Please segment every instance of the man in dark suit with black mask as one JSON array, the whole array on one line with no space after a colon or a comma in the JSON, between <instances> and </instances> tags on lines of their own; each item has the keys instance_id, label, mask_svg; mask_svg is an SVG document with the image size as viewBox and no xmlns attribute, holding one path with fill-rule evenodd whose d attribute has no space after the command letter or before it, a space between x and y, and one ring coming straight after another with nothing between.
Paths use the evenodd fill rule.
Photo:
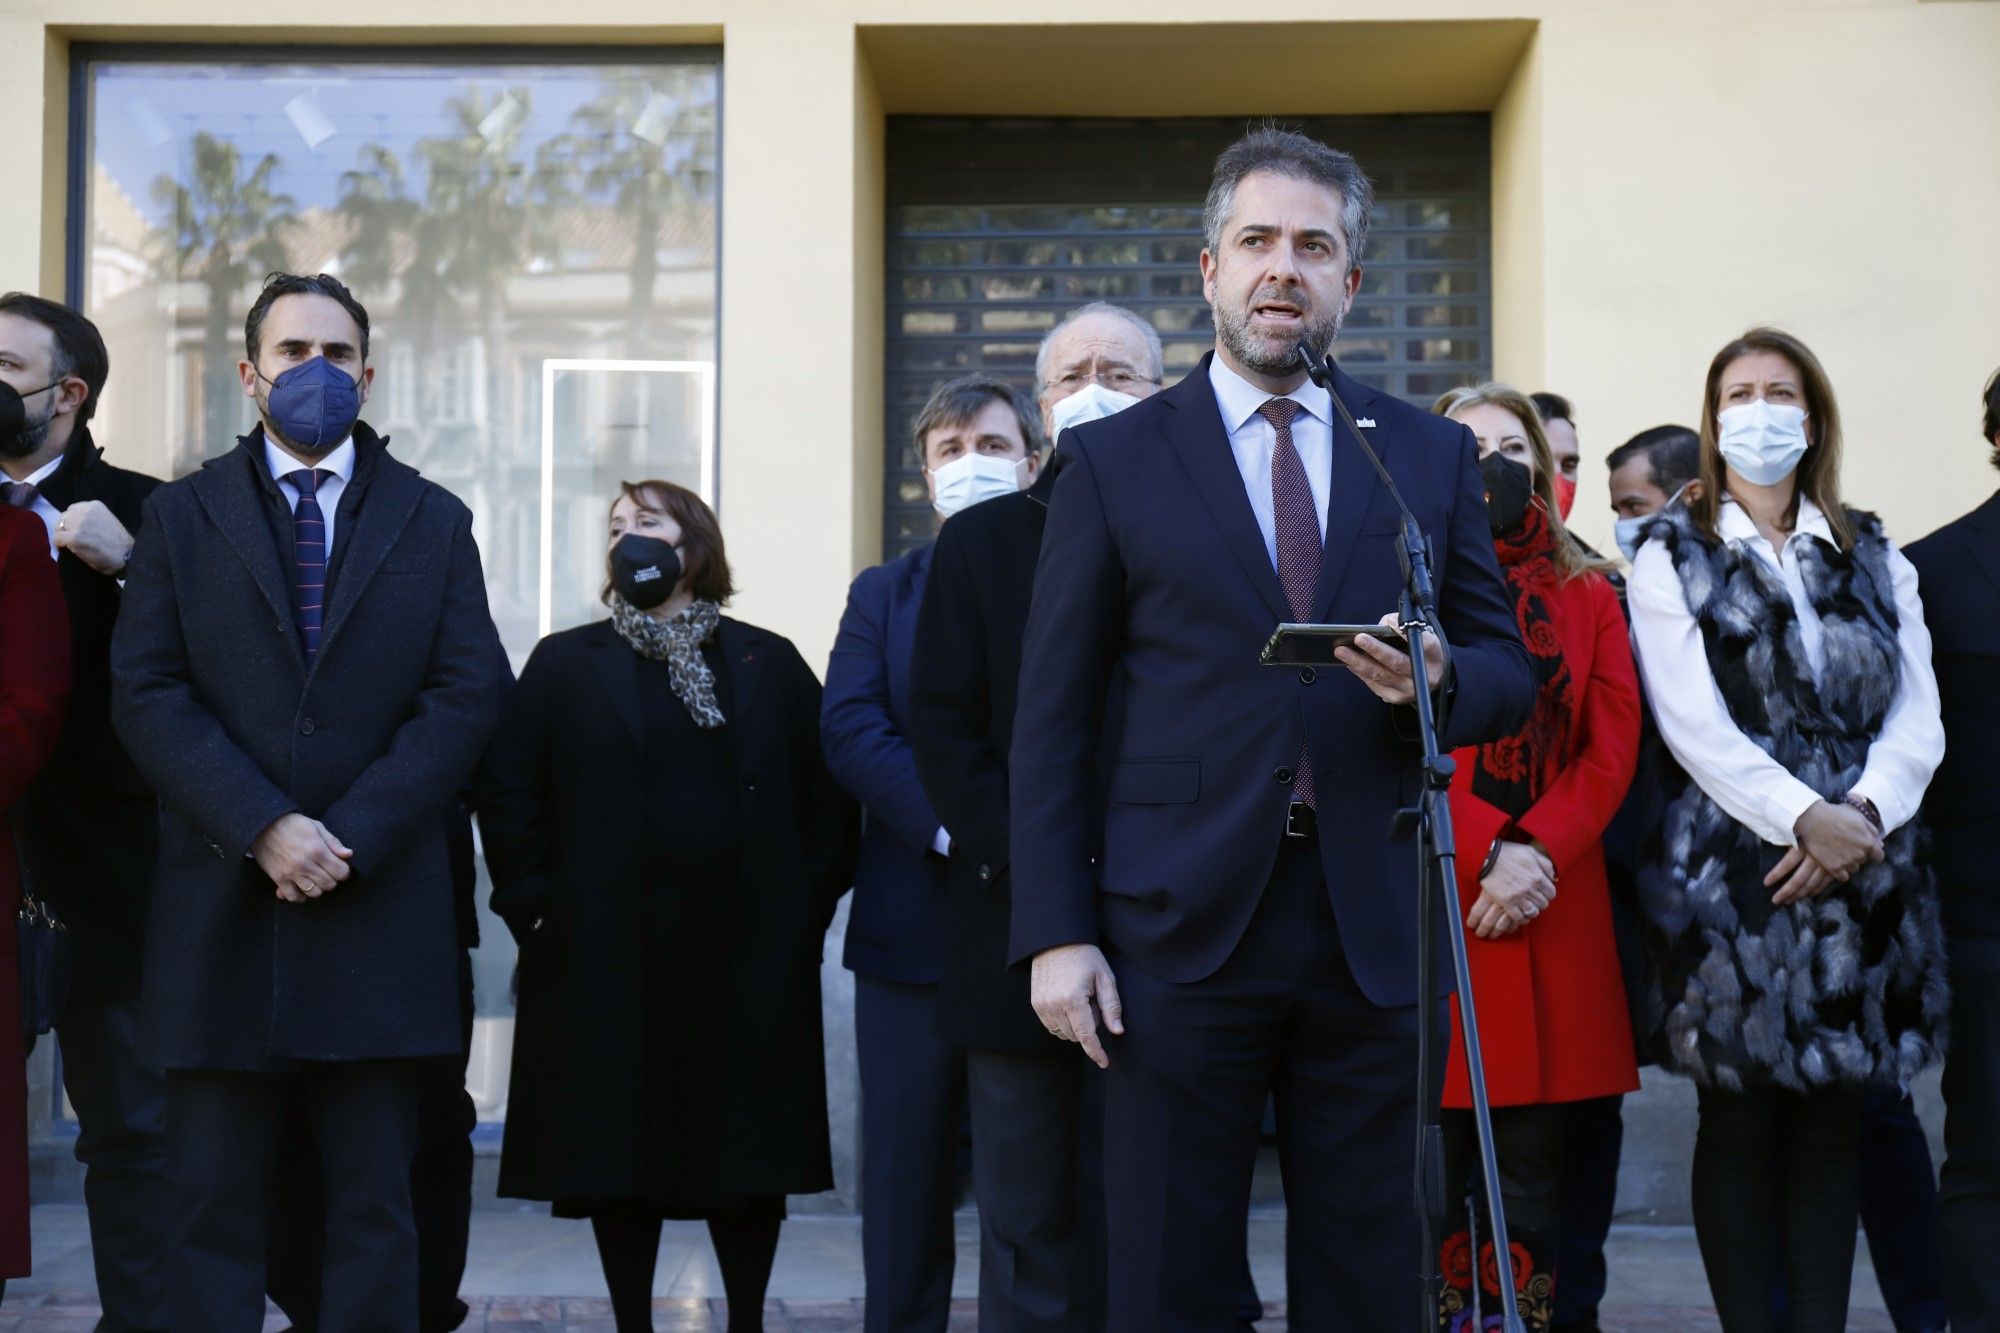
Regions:
<instances>
[{"instance_id":1,"label":"man in dark suit with black mask","mask_svg":"<svg viewBox=\"0 0 2000 1333\"><path fill-rule=\"evenodd\" d=\"M1991 1258L2000 1239L2000 775L2000 697L1992 686L2000 667L2000 493L1977 508L1905 549L1920 578L1947 738L1947 753L1926 795L1924 813L1933 833L1933 854L1944 905L1952 987L1952 1047L1943 1078L1947 1110L1938 1217L1950 1327L1957 1329L2000 1329L2000 1271ZM1983 393L1983 436L1995 467L2000 469L2000 372L1995 372Z\"/></svg>"},{"instance_id":2,"label":"man in dark suit with black mask","mask_svg":"<svg viewBox=\"0 0 2000 1333\"><path fill-rule=\"evenodd\" d=\"M422 1057L456 1057L463 1050L448 820L497 719L501 657L466 506L395 458L358 416L370 383L367 313L337 279L273 274L248 313L241 381L262 422L231 451L150 497L113 643L114 719L135 760L161 795L160 852L145 970L145 1053L167 1070L170 1170L174 1192L170 1296L173 1329L225 1333L262 1327L275 1159L295 1107L320 1158L326 1201L320 1330L418 1328L418 1262L410 1183Z\"/></svg>"},{"instance_id":3,"label":"man in dark suit with black mask","mask_svg":"<svg viewBox=\"0 0 2000 1333\"><path fill-rule=\"evenodd\" d=\"M164 1328L166 1184L165 1097L162 1075L138 1060L140 975L158 815L152 793L114 734L110 719L110 641L142 504L158 480L108 463L88 428L109 373L108 353L96 326L72 309L34 295L0 295L0 377L23 403L18 430L0 442L0 498L44 519L69 614L72 672L70 704L59 748L16 811L16 831L29 884L56 912L74 940L75 972L57 1023L63 1082L79 1122L75 1154L82 1166L104 1333Z\"/></svg>"},{"instance_id":4,"label":"man in dark suit with black mask","mask_svg":"<svg viewBox=\"0 0 2000 1333\"><path fill-rule=\"evenodd\" d=\"M1031 1001L1044 1026L1108 1069L1105 1144L1110 1328L1116 1333L1209 1333L1232 1324L1250 1184L1266 1100L1275 1092L1286 1195L1290 1323L1301 1331L1416 1327L1413 1055L1420 1022L1442 1029L1443 1007L1416 990L1415 851L1390 840L1391 817L1418 793L1420 753L1397 711L1418 689L1407 658L1369 635L1338 651L1343 670L1262 668L1258 652L1279 622L1370 623L1393 613L1403 584L1394 543L1399 511L1296 349L1330 347L1357 289L1372 189L1351 157L1274 128L1253 132L1219 158L1205 213L1204 283L1217 328L1217 350L1175 387L1059 439L1069 458L1050 501L1025 643L1011 754L1012 959L1031 966ZM1446 750L1508 734L1528 712L1535 687L1494 556L1471 432L1336 374L1333 380L1430 539L1453 672L1433 645L1426 671Z\"/></svg>"}]
</instances>

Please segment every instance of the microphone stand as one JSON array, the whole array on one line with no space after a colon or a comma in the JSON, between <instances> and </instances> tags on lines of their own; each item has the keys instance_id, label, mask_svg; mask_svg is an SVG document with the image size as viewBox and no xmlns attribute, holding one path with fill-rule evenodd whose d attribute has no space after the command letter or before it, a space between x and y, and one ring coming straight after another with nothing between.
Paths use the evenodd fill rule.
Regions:
<instances>
[{"instance_id":1,"label":"microphone stand","mask_svg":"<svg viewBox=\"0 0 2000 1333\"><path fill-rule=\"evenodd\" d=\"M1415 706L1423 754L1423 783L1416 807L1398 813L1391 836L1399 840L1418 835L1418 1107L1415 1187L1419 1214L1421 1329L1436 1328L1442 1286L1434 1224L1447 1216L1440 1100L1432 1091L1438 1062L1431 1004L1434 991L1436 899L1442 898L1465 1043L1476 1133L1481 1158L1505 1333L1525 1333L1518 1307L1484 1069L1455 874L1456 852L1448 796L1455 763L1440 751L1424 653L1425 634L1436 636L1450 672L1450 647L1439 628L1429 544L1396 485L1335 388L1332 365L1302 342L1298 348L1313 382L1327 391L1335 408L1397 506L1402 521L1396 544L1405 585L1399 602L1416 689ZM1477 1252L1473 1255L1475 1304L1479 1288Z\"/></svg>"}]
</instances>

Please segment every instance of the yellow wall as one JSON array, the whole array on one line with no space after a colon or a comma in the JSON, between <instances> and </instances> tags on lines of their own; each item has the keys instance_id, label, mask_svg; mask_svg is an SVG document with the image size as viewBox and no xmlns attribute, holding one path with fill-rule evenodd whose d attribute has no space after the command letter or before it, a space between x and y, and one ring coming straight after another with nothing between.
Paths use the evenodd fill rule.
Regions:
<instances>
[{"instance_id":1,"label":"yellow wall","mask_svg":"<svg viewBox=\"0 0 2000 1333\"><path fill-rule=\"evenodd\" d=\"M1579 529L1607 539L1598 458L1632 430L1696 414L1701 373L1712 350L1751 321L1779 321L1816 346L1832 370L1850 426L1850 492L1907 540L1961 511L1991 488L1977 436L1976 391L2000 358L2000 5L1987 0L1689 0L1671 5L1613 0L1277 0L1252 23L1214 23L1210 0L967 2L952 0L580 0L556 26L544 0L354 0L291 27L250 29L229 0L14 0L0 19L0 168L15 196L0 216L0 285L60 291L68 43L77 40L723 43L725 87L721 398L723 514L744 589L740 612L795 637L810 659L823 662L846 577L877 550L881 503L882 115L896 113L1226 114L1492 110L1497 370L1578 400L1587 457Z\"/></svg>"}]
</instances>

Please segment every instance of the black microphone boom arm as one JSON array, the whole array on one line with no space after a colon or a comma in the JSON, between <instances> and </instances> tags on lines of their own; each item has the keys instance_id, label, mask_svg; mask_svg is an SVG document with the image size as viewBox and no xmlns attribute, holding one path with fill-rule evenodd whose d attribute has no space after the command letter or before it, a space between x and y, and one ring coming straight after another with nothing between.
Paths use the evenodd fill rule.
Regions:
<instances>
[{"instance_id":1,"label":"black microphone boom arm","mask_svg":"<svg viewBox=\"0 0 2000 1333\"><path fill-rule=\"evenodd\" d=\"M1436 1327L1442 1291L1435 1227L1446 1219L1450 1206L1444 1196L1444 1153L1437 1094L1435 1034L1428 1007L1434 991L1434 911L1441 904L1447 925L1472 1094L1475 1128L1481 1155L1498 1284L1502 1292L1516 1292L1463 924L1458 909L1455 844L1448 795L1454 770L1453 758L1441 753L1424 652L1425 633L1435 635L1446 656L1446 680L1451 669L1448 644L1439 629L1429 543L1390 474L1336 390L1332 364L1301 341L1298 348L1313 382L1326 390L1336 410L1396 505L1402 519L1397 545L1405 583L1401 613L1405 623L1425 779L1415 808L1397 814L1397 828L1418 830L1418 990L1420 1010L1417 1058L1418 1107L1415 1187L1420 1225L1418 1268L1420 1328ZM1501 1300L1504 1333L1525 1333L1517 1299Z\"/></svg>"}]
</instances>

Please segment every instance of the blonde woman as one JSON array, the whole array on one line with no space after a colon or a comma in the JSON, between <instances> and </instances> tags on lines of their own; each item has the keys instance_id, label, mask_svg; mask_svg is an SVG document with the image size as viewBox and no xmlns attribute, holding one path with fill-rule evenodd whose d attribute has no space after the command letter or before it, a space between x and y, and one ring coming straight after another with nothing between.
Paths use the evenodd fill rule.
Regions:
<instances>
[{"instance_id":1,"label":"blonde woman","mask_svg":"<svg viewBox=\"0 0 2000 1333\"><path fill-rule=\"evenodd\" d=\"M1508 385L1488 384L1444 394L1433 409L1469 427L1477 439L1495 549L1537 680L1537 698L1526 725L1513 736L1458 752L1451 798L1472 985L1480 1016L1518 1306L1529 1329L1548 1329L1553 1319L1564 1103L1630 1092L1638 1083L1600 838L1630 784L1638 747L1638 689L1621 609L1602 562L1584 552L1562 525L1552 450L1531 400ZM1491 1253L1473 1256L1466 1231L1447 1228L1441 1260L1446 1282L1439 1327L1453 1333L1482 1326L1480 1306L1495 1314L1500 1295ZM1476 1161L1462 1033L1456 1013L1444 1100L1448 1198L1463 1199Z\"/></svg>"}]
</instances>

